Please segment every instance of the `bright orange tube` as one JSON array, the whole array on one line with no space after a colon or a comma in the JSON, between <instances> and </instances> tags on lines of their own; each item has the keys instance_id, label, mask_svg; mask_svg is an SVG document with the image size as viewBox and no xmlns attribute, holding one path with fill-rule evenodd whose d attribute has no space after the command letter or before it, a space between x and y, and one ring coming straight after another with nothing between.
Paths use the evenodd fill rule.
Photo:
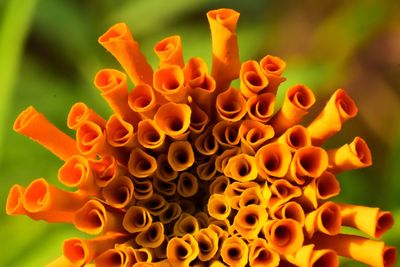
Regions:
<instances>
[{"instance_id":1,"label":"bright orange tube","mask_svg":"<svg viewBox=\"0 0 400 267\"><path fill-rule=\"evenodd\" d=\"M326 202L315 210L311 212L306 215L305 224L304 228L305 228L306 235L311 239L315 232L321 232L325 234L331 235L335 235L339 233L342 220L341 221L340 207L336 203L328 201Z\"/></svg>"},{"instance_id":2,"label":"bright orange tube","mask_svg":"<svg viewBox=\"0 0 400 267\"><path fill-rule=\"evenodd\" d=\"M98 42L108 51L115 57L135 84L146 83L150 85L152 84L152 76L153 72L151 67L148 63L145 57L141 52L138 44L133 38L126 24L122 23L117 23L107 30L103 35L99 37Z\"/></svg>"},{"instance_id":3,"label":"bright orange tube","mask_svg":"<svg viewBox=\"0 0 400 267\"><path fill-rule=\"evenodd\" d=\"M76 133L77 146L79 150L83 155L88 156L92 156L95 154L104 154L113 155L115 152L113 148L107 143L105 133L101 127L93 122L89 121L86 121L79 126Z\"/></svg>"},{"instance_id":4,"label":"bright orange tube","mask_svg":"<svg viewBox=\"0 0 400 267\"><path fill-rule=\"evenodd\" d=\"M169 163L172 168L177 171L183 171L189 168L193 165L195 159L193 150L191 144L187 141L176 141L172 143L171 143L168 149L168 155L167 153L168 161Z\"/></svg>"},{"instance_id":5,"label":"bright orange tube","mask_svg":"<svg viewBox=\"0 0 400 267\"><path fill-rule=\"evenodd\" d=\"M262 193L260 186L256 186L254 187L248 188L243 191L240 195L239 204L238 202L239 210L244 207L246 207L250 205L257 205L261 208L262 208L266 209L267 207L269 198Z\"/></svg>"},{"instance_id":6,"label":"bright orange tube","mask_svg":"<svg viewBox=\"0 0 400 267\"><path fill-rule=\"evenodd\" d=\"M234 147L230 149L227 149L221 154L216 157L215 164L215 169L220 172L223 173L226 166L227 165L230 158L241 153L241 152L240 148L236 147Z\"/></svg>"},{"instance_id":7,"label":"bright orange tube","mask_svg":"<svg viewBox=\"0 0 400 267\"><path fill-rule=\"evenodd\" d=\"M71 129L76 130L80 125L82 123L86 121L92 121L99 125L100 127L104 128L106 123L105 119L100 116L94 111L88 107L85 103L79 102L73 105L70 110L68 115L67 122L67 126Z\"/></svg>"},{"instance_id":8,"label":"bright orange tube","mask_svg":"<svg viewBox=\"0 0 400 267\"><path fill-rule=\"evenodd\" d=\"M332 249L336 251L339 256L347 257L371 266L382 267L391 267L395 266L397 253L396 248L387 246L381 241L371 240L360 236L340 234L332 236L321 234L317 234L312 240L318 249Z\"/></svg>"},{"instance_id":9,"label":"bright orange tube","mask_svg":"<svg viewBox=\"0 0 400 267\"><path fill-rule=\"evenodd\" d=\"M87 200L87 196L65 191L57 188L48 183L44 178L40 178L31 182L24 192L22 200L23 205L27 212L33 213L35 220L40 219L50 222L63 222L72 223L73 221L74 213L81 207L82 207Z\"/></svg>"},{"instance_id":10,"label":"bright orange tube","mask_svg":"<svg viewBox=\"0 0 400 267\"><path fill-rule=\"evenodd\" d=\"M111 69L103 69L96 73L94 80L94 84L98 90L102 92L102 96L107 102L111 109L123 119L127 121L136 125L141 118L136 113L132 111L128 104L128 93L127 78L125 74L117 70Z\"/></svg>"},{"instance_id":11,"label":"bright orange tube","mask_svg":"<svg viewBox=\"0 0 400 267\"><path fill-rule=\"evenodd\" d=\"M164 154L160 154L157 159L157 168L155 174L157 178L167 182L176 179L178 175L178 172L174 169L171 166L168 161L168 156Z\"/></svg>"},{"instance_id":12,"label":"bright orange tube","mask_svg":"<svg viewBox=\"0 0 400 267\"><path fill-rule=\"evenodd\" d=\"M107 267L111 266L116 267L124 267L131 266L134 264L134 260L132 256L124 250L119 248L110 248L97 257L94 261L95 266L98 267Z\"/></svg>"},{"instance_id":13,"label":"bright orange tube","mask_svg":"<svg viewBox=\"0 0 400 267\"><path fill-rule=\"evenodd\" d=\"M262 71L257 61L253 60L249 60L241 64L240 75L240 89L243 94L247 99L252 97L260 93L263 89L267 87L268 83L268 79L267 78Z\"/></svg>"},{"instance_id":14,"label":"bright orange tube","mask_svg":"<svg viewBox=\"0 0 400 267\"><path fill-rule=\"evenodd\" d=\"M269 93L262 93L264 94L255 95L249 98L246 103L247 113L250 119L261 122L261 123L265 123L269 121L274 111L275 97L273 94Z\"/></svg>"},{"instance_id":15,"label":"bright orange tube","mask_svg":"<svg viewBox=\"0 0 400 267\"><path fill-rule=\"evenodd\" d=\"M104 187L108 185L117 176L125 174L125 170L124 172L117 163L116 159L112 156L108 155L106 155L98 159L89 159L88 163L90 167L90 168L94 175L95 183L100 187Z\"/></svg>"},{"instance_id":16,"label":"bright orange tube","mask_svg":"<svg viewBox=\"0 0 400 267\"><path fill-rule=\"evenodd\" d=\"M270 211L271 217L275 219L292 219L296 221L302 226L304 225L305 220L305 216L304 211L301 205L294 201L290 201L278 206L274 206Z\"/></svg>"},{"instance_id":17,"label":"bright orange tube","mask_svg":"<svg viewBox=\"0 0 400 267\"><path fill-rule=\"evenodd\" d=\"M268 140L274 136L274 131L272 127L256 121L250 120L243 120L239 128L238 135L240 136L241 144L241 148L244 153L251 155L255 155L256 151Z\"/></svg>"},{"instance_id":18,"label":"bright orange tube","mask_svg":"<svg viewBox=\"0 0 400 267\"><path fill-rule=\"evenodd\" d=\"M227 218L230 214L231 208L228 201L224 195L220 194L212 194L208 200L207 209L210 216L220 220L228 219Z\"/></svg>"},{"instance_id":19,"label":"bright orange tube","mask_svg":"<svg viewBox=\"0 0 400 267\"><path fill-rule=\"evenodd\" d=\"M325 150L319 147L311 146L307 146L309 147L304 147L296 151L291 162L287 178L292 181L300 185L302 185L306 182L320 176L327 169L328 165L328 156Z\"/></svg>"},{"instance_id":20,"label":"bright orange tube","mask_svg":"<svg viewBox=\"0 0 400 267\"><path fill-rule=\"evenodd\" d=\"M270 198L269 205L271 207L276 205L280 205L287 202L292 199L298 197L302 195L302 193L301 189L297 186L295 186L290 183L285 179L278 179L272 183L270 187L270 190L272 194L272 197Z\"/></svg>"},{"instance_id":21,"label":"bright orange tube","mask_svg":"<svg viewBox=\"0 0 400 267\"><path fill-rule=\"evenodd\" d=\"M226 239L222 245L221 250L221 256L224 262L230 266L235 267L245 267L248 262L248 256L249 250L247 245L243 240L243 239L236 236L231 236Z\"/></svg>"},{"instance_id":22,"label":"bright orange tube","mask_svg":"<svg viewBox=\"0 0 400 267\"><path fill-rule=\"evenodd\" d=\"M210 25L212 44L212 76L216 81L218 90L223 90L227 88L232 80L236 79L239 75L240 65L237 37L235 30L238 19L240 14L232 9L218 9L207 12L207 17Z\"/></svg>"},{"instance_id":23,"label":"bright orange tube","mask_svg":"<svg viewBox=\"0 0 400 267\"><path fill-rule=\"evenodd\" d=\"M133 125L124 120L117 114L113 114L107 122L106 127L106 135L108 144L114 147L125 147L130 148L134 147L137 143Z\"/></svg>"},{"instance_id":24,"label":"bright orange tube","mask_svg":"<svg viewBox=\"0 0 400 267\"><path fill-rule=\"evenodd\" d=\"M164 240L164 227L162 223L160 222L153 222L148 228L138 234L135 239L136 243L142 247L147 248L156 248L160 246Z\"/></svg>"},{"instance_id":25,"label":"bright orange tube","mask_svg":"<svg viewBox=\"0 0 400 267\"><path fill-rule=\"evenodd\" d=\"M240 122L233 123L226 121L220 121L213 127L212 134L217 142L222 146L225 147L233 147L240 143L239 129L241 124Z\"/></svg>"},{"instance_id":26,"label":"bright orange tube","mask_svg":"<svg viewBox=\"0 0 400 267\"><path fill-rule=\"evenodd\" d=\"M358 229L363 232L374 238L379 238L387 231L393 226L394 222L393 216L390 212L386 211L382 211L378 208L369 207L353 205L349 204L339 204L340 209L341 211L342 225L349 226Z\"/></svg>"},{"instance_id":27,"label":"bright orange tube","mask_svg":"<svg viewBox=\"0 0 400 267\"><path fill-rule=\"evenodd\" d=\"M280 220L271 220L266 223L263 228L263 232L270 246L276 251L281 254L289 254L294 253L300 249L303 245L304 237L302 229L300 224L296 221L292 219L282 219Z\"/></svg>"},{"instance_id":28,"label":"bright orange tube","mask_svg":"<svg viewBox=\"0 0 400 267\"><path fill-rule=\"evenodd\" d=\"M153 120L149 119L145 119L145 120L140 121L138 125L137 135L137 139L139 143L139 144L146 148L151 149L153 150L162 148L164 146L165 134L160 128Z\"/></svg>"},{"instance_id":29,"label":"bright orange tube","mask_svg":"<svg viewBox=\"0 0 400 267\"><path fill-rule=\"evenodd\" d=\"M47 149L62 160L66 160L73 155L80 154L77 148L76 142L70 137L64 133L47 120L44 115L36 111L34 107L30 106L20 113L16 119L13 126L14 131L15 131L26 136L45 147Z\"/></svg>"},{"instance_id":30,"label":"bright orange tube","mask_svg":"<svg viewBox=\"0 0 400 267\"><path fill-rule=\"evenodd\" d=\"M248 182L234 182L228 185L224 193L225 196L228 201L231 208L238 210L239 208L239 203L241 196L241 195L246 189L255 187L259 186L258 183L254 182L255 181L252 181Z\"/></svg>"},{"instance_id":31,"label":"bright orange tube","mask_svg":"<svg viewBox=\"0 0 400 267\"><path fill-rule=\"evenodd\" d=\"M278 266L280 261L280 257L278 253L271 248L267 243L265 239L261 238L257 238L249 243L248 248L249 246L249 265L252 267L274 267Z\"/></svg>"},{"instance_id":32,"label":"bright orange tube","mask_svg":"<svg viewBox=\"0 0 400 267\"><path fill-rule=\"evenodd\" d=\"M239 154L230 158L224 170L224 175L229 177L237 181L243 182L247 182L253 180L257 178L258 172L256 165L255 158L246 154Z\"/></svg>"},{"instance_id":33,"label":"bright orange tube","mask_svg":"<svg viewBox=\"0 0 400 267\"><path fill-rule=\"evenodd\" d=\"M127 211L124 216L122 224L126 231L130 233L136 233L141 232L148 228L152 223L152 217L147 209L144 208L139 206L131 206Z\"/></svg>"},{"instance_id":34,"label":"bright orange tube","mask_svg":"<svg viewBox=\"0 0 400 267\"><path fill-rule=\"evenodd\" d=\"M183 70L177 65L171 65L162 68L155 71L154 76L154 88L169 101L177 103L187 103L187 89L185 85L185 82Z\"/></svg>"},{"instance_id":35,"label":"bright orange tube","mask_svg":"<svg viewBox=\"0 0 400 267\"><path fill-rule=\"evenodd\" d=\"M92 199L88 201L76 212L74 220L74 224L77 229L81 231L89 234L96 235L101 233L112 232L120 232L124 230L121 226L123 214L114 212L107 210L103 204L99 200Z\"/></svg>"},{"instance_id":36,"label":"bright orange tube","mask_svg":"<svg viewBox=\"0 0 400 267\"><path fill-rule=\"evenodd\" d=\"M171 265L175 267L184 267L189 266L192 261L198 256L199 252L198 244L195 238L191 234L187 234L181 238L177 237L172 238L169 242L167 248L167 258Z\"/></svg>"},{"instance_id":37,"label":"bright orange tube","mask_svg":"<svg viewBox=\"0 0 400 267\"><path fill-rule=\"evenodd\" d=\"M265 224L267 222L268 216L266 209L261 208L259 205L252 204L245 207L241 207L236 215L234 219L233 226L236 231L245 239L250 240L257 238L261 229Z\"/></svg>"},{"instance_id":38,"label":"bright orange tube","mask_svg":"<svg viewBox=\"0 0 400 267\"><path fill-rule=\"evenodd\" d=\"M135 88L129 93L128 98L128 104L131 109L135 112L141 115L142 118L148 118L153 119L157 107L159 103L158 102L155 93L150 85L144 84L140 84L135 86Z\"/></svg>"},{"instance_id":39,"label":"bright orange tube","mask_svg":"<svg viewBox=\"0 0 400 267\"><path fill-rule=\"evenodd\" d=\"M148 177L154 173L157 167L156 159L150 155L145 152L145 151L138 147L136 147L131 151L128 164L128 168L130 173L135 177L139 178L143 178Z\"/></svg>"},{"instance_id":40,"label":"bright orange tube","mask_svg":"<svg viewBox=\"0 0 400 267\"><path fill-rule=\"evenodd\" d=\"M276 141L284 144L287 145L290 150L290 151L294 152L299 149L306 146L310 146L311 144L311 139L308 133L306 128L300 125L296 125L286 130L285 133L280 136Z\"/></svg>"},{"instance_id":41,"label":"bright orange tube","mask_svg":"<svg viewBox=\"0 0 400 267\"><path fill-rule=\"evenodd\" d=\"M260 148L257 152L255 156L255 162L260 175L265 179L267 179L272 183L275 177L281 178L287 173L292 157L290 150L284 145L280 143L270 143Z\"/></svg>"},{"instance_id":42,"label":"bright orange tube","mask_svg":"<svg viewBox=\"0 0 400 267\"><path fill-rule=\"evenodd\" d=\"M181 40L180 36L176 35L168 37L160 41L155 45L153 50L158 57L160 61L159 68L161 68L172 65L177 65L181 68L185 67L184 66L184 61L182 51L182 47Z\"/></svg>"},{"instance_id":43,"label":"bright orange tube","mask_svg":"<svg viewBox=\"0 0 400 267\"><path fill-rule=\"evenodd\" d=\"M159 108L154 117L154 120L159 127L164 131L166 135L170 136L175 139L181 139L185 138L187 134L186 132L189 128L191 115L191 111L189 106L185 104L176 104L171 102L163 105Z\"/></svg>"},{"instance_id":44,"label":"bright orange tube","mask_svg":"<svg viewBox=\"0 0 400 267\"><path fill-rule=\"evenodd\" d=\"M231 122L235 122L241 120L245 115L247 111L246 105L246 101L240 91L231 87L223 92L218 94L216 100L216 108L217 112L221 119L227 121Z\"/></svg>"},{"instance_id":45,"label":"bright orange tube","mask_svg":"<svg viewBox=\"0 0 400 267\"><path fill-rule=\"evenodd\" d=\"M72 187L77 187L79 190L84 192L89 195L97 195L99 192L99 187L95 182L95 178L93 173L90 168L88 160L84 157L79 155L74 155L65 162L60 168L58 172L58 178L60 182L67 186Z\"/></svg>"},{"instance_id":46,"label":"bright orange tube","mask_svg":"<svg viewBox=\"0 0 400 267\"><path fill-rule=\"evenodd\" d=\"M148 198L143 200L136 201L136 205L144 208L147 209L152 216L158 216L164 212L168 207L167 206L167 202L163 196L157 193L159 193L159 192L152 195Z\"/></svg>"},{"instance_id":47,"label":"bright orange tube","mask_svg":"<svg viewBox=\"0 0 400 267\"><path fill-rule=\"evenodd\" d=\"M303 188L303 194L297 201L306 209L317 209L320 200L325 200L340 194L340 185L337 179L332 173L328 172L324 172L322 175L311 181L308 185Z\"/></svg>"},{"instance_id":48,"label":"bright orange tube","mask_svg":"<svg viewBox=\"0 0 400 267\"><path fill-rule=\"evenodd\" d=\"M364 168L372 165L372 160L371 153L367 144L362 138L356 137L350 144L346 144L339 148L335 149L328 150L329 164L329 170L335 173L361 168Z\"/></svg>"},{"instance_id":49,"label":"bright orange tube","mask_svg":"<svg viewBox=\"0 0 400 267\"><path fill-rule=\"evenodd\" d=\"M177 184L177 191L180 196L185 197L191 197L195 195L198 192L199 186L198 178L192 174L188 172L182 172L179 177Z\"/></svg>"},{"instance_id":50,"label":"bright orange tube","mask_svg":"<svg viewBox=\"0 0 400 267\"><path fill-rule=\"evenodd\" d=\"M286 66L286 64L283 60L278 57L269 55L266 55L265 57L260 60L260 65L263 72L266 76L269 82L267 88L263 91L268 92L274 93L275 95L279 86L279 85L287 79L281 76Z\"/></svg>"},{"instance_id":51,"label":"bright orange tube","mask_svg":"<svg viewBox=\"0 0 400 267\"><path fill-rule=\"evenodd\" d=\"M277 135L281 134L287 129L292 126L300 122L307 113L308 115L308 111L315 102L315 97L312 91L308 87L301 85L297 85L290 88L286 93L281 109L274 116L271 120L270 123L273 127Z\"/></svg>"},{"instance_id":52,"label":"bright orange tube","mask_svg":"<svg viewBox=\"0 0 400 267\"><path fill-rule=\"evenodd\" d=\"M145 178L142 178L138 179L133 179L134 183L134 198L138 200L144 200L149 198L153 195L154 191L153 184L151 180Z\"/></svg>"},{"instance_id":53,"label":"bright orange tube","mask_svg":"<svg viewBox=\"0 0 400 267\"><path fill-rule=\"evenodd\" d=\"M109 205L118 209L126 207L131 201L133 197L134 186L132 181L129 177L125 176L118 176L110 182L107 186L103 188L102 193L105 202Z\"/></svg>"},{"instance_id":54,"label":"bright orange tube","mask_svg":"<svg viewBox=\"0 0 400 267\"><path fill-rule=\"evenodd\" d=\"M122 243L128 240L129 238L126 234L112 233L105 235L92 239L71 238L64 241L63 246L63 253L64 257L68 259L74 266L82 266L90 263L101 254L108 249L113 248L115 244Z\"/></svg>"},{"instance_id":55,"label":"bright orange tube","mask_svg":"<svg viewBox=\"0 0 400 267\"><path fill-rule=\"evenodd\" d=\"M302 267L315 267L319 266L330 267L335 267L339 266L339 262L338 257L335 251L329 249L319 250L315 250L313 244L303 246L300 250L293 254L289 255L284 255L285 259L289 262L297 266Z\"/></svg>"},{"instance_id":56,"label":"bright orange tube","mask_svg":"<svg viewBox=\"0 0 400 267\"><path fill-rule=\"evenodd\" d=\"M217 252L219 247L218 246L218 237L217 233L209 229L205 228L203 228L198 231L194 236L199 246L199 254L198 256L199 260L207 262L211 260Z\"/></svg>"},{"instance_id":57,"label":"bright orange tube","mask_svg":"<svg viewBox=\"0 0 400 267\"><path fill-rule=\"evenodd\" d=\"M25 188L20 185L16 184L10 188L7 199L6 204L6 211L7 215L19 215L26 214L27 212L24 207L23 204L23 197L25 190Z\"/></svg>"},{"instance_id":58,"label":"bright orange tube","mask_svg":"<svg viewBox=\"0 0 400 267\"><path fill-rule=\"evenodd\" d=\"M195 139L195 146L198 152L203 155L208 156L214 155L217 153L219 146L218 142L212 134L212 128L210 127Z\"/></svg>"},{"instance_id":59,"label":"bright orange tube","mask_svg":"<svg viewBox=\"0 0 400 267\"><path fill-rule=\"evenodd\" d=\"M343 123L357 115L358 109L354 102L346 92L342 89L338 89L330 98L322 111L310 124L307 128L312 140L313 145L320 145L326 140L330 137L334 135L341 130Z\"/></svg>"}]
</instances>

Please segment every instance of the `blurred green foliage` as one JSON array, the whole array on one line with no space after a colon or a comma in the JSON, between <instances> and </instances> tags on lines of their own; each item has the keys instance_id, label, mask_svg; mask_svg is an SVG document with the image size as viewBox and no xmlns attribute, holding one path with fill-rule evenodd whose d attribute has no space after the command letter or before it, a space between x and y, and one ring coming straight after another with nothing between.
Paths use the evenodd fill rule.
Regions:
<instances>
[{"instance_id":1,"label":"blurred green foliage","mask_svg":"<svg viewBox=\"0 0 400 267\"><path fill-rule=\"evenodd\" d=\"M266 54L278 55L287 62L286 80L278 95L280 99L289 86L299 83L307 85L315 91L320 104L311 111L310 118L317 114L325 101L336 88L344 87L355 100L360 109L359 116L345 126L341 133L328 142L327 147L335 147L350 141L357 135L364 137L368 142L373 153L374 165L366 170L354 171L339 175L343 191L337 201L374 206L393 211L398 224L383 238L390 244L400 247L400 207L399 203L400 183L400 51L400 1L373 1L319 1L315 0L297 1L234 1L138 0L134 1L90 0L75 1L3 0L0 4L0 225L1 251L0 266L41 266L60 255L62 240L80 234L69 225L50 225L43 222L36 222L24 217L7 217L4 208L8 190L15 183L26 185L36 177L45 177L59 186L57 179L57 170L63 163L38 145L12 131L12 123L18 113L28 105L32 105L45 114L58 127L73 135L66 127L66 117L72 104L79 101L85 102L106 118L110 111L92 84L92 79L97 70L103 67L120 67L97 43L97 38L112 24L122 21L127 23L153 66L158 65L152 47L157 41L172 34L178 34L182 36L185 59L198 55L211 63L211 49L206 12L212 8L231 7L242 13L238 28L241 59L260 58ZM355 262L345 262L343 266L355 266Z\"/></svg>"}]
</instances>

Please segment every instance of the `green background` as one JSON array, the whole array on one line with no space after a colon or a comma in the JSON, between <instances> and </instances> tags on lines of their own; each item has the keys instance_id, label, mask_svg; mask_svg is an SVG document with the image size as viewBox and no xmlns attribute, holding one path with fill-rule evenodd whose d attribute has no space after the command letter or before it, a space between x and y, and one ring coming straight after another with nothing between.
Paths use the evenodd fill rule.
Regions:
<instances>
[{"instance_id":1,"label":"green background","mask_svg":"<svg viewBox=\"0 0 400 267\"><path fill-rule=\"evenodd\" d=\"M374 165L367 169L345 173L338 176L342 186L342 194L336 200L361 205L376 206L392 211L397 221L393 229L384 236L384 240L400 248L400 178L400 1L319 1L315 0L297 1L252 1L150 0L132 1L92 0L74 1L16 0L0 1L0 241L0 266L41 266L60 255L62 240L80 234L70 225L57 225L34 221L22 216L10 217L5 214L5 203L9 188L15 183L26 185L35 178L43 176L58 186L57 171L62 162L38 145L12 131L12 124L18 113L31 104L47 116L50 121L71 135L74 133L66 128L66 118L72 103L83 101L106 118L110 111L92 84L93 75L100 69L107 67L120 68L111 56L97 44L97 38L109 27L117 22L126 22L153 66L158 65L152 48L157 41L172 34L181 34L185 59L195 56L203 57L209 64L211 60L210 36L205 13L211 9L230 6L241 13L238 30L241 60L259 59L266 54L278 55L288 63L285 75L289 79L280 87L279 100L289 86L300 83L307 85L316 93L318 104L312 109L309 119L316 115L333 91L342 87L354 98L359 108L359 115L344 126L343 130L328 142L327 147L336 147L351 141L356 134L366 139L373 153ZM342 266L356 266L355 262L345 262Z\"/></svg>"}]
</instances>

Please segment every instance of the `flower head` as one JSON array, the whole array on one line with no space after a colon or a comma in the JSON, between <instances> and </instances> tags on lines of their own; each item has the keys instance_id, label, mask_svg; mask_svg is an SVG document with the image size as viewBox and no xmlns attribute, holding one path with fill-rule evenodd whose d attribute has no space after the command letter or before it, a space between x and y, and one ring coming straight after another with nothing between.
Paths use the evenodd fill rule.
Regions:
<instances>
[{"instance_id":1,"label":"flower head","mask_svg":"<svg viewBox=\"0 0 400 267\"><path fill-rule=\"evenodd\" d=\"M230 9L217 9L207 13L212 35L212 64L210 72L202 58L192 58L184 62L180 36L171 36L155 44L154 51L161 61L155 71L148 63L125 23L115 24L98 39L99 43L116 58L124 70L102 69L95 75L94 84L114 112L107 120L83 103L75 103L69 112L67 126L77 132L75 139L60 131L32 106L24 110L15 121L14 130L38 142L64 161L58 172L59 181L67 187L77 188L73 193L49 184L44 178L38 178L26 187L17 184L11 187L5 210L11 215L25 214L35 220L70 223L83 232L94 236L90 239L70 238L63 243L62 256L48 266L82 266L93 263L97 266L274 266L282 264L301 266L338 266L338 255L375 266L394 266L397 250L376 239L393 226L393 218L390 212L375 208L333 202L329 199L340 194L340 185L336 175L341 172L370 166L372 162L370 150L363 138L357 137L349 143L336 148L326 148L323 143L341 130L342 124L357 115L356 104L343 89L336 90L319 115L308 126L300 124L316 100L311 88L299 84L288 89L281 108L275 109L275 94L286 78L282 77L286 63L278 57L267 55L258 61L252 60L241 63L239 59L237 36L235 30L240 13ZM339 233L341 226L353 227L371 238ZM240 89L229 86L234 79L239 79ZM128 91L128 77L136 86Z\"/></svg>"}]
</instances>

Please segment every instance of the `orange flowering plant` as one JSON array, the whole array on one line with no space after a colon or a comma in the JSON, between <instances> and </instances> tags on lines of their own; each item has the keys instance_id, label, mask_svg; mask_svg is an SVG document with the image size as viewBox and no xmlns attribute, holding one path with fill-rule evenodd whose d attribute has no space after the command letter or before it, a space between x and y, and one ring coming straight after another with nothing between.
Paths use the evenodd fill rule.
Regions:
<instances>
[{"instance_id":1,"label":"orange flowering plant","mask_svg":"<svg viewBox=\"0 0 400 267\"><path fill-rule=\"evenodd\" d=\"M232 9L219 9L207 12L212 38L212 64L210 73L202 58L194 58L184 61L180 36L171 36L157 43L153 49L159 59L159 66L153 71L124 22L114 25L99 38L99 43L116 58L124 70L102 69L95 75L94 84L114 112L107 120L83 103L77 103L71 107L67 120L68 127L76 131L75 140L59 130L32 106L21 112L14 124L14 130L38 142L64 161L58 172L59 183L77 190L73 192L60 189L40 177L26 186L15 185L10 189L5 210L10 215L26 215L35 220L70 223L79 230L94 237L88 239L72 238L63 241L62 254L48 266L253 266L339 266L338 256L343 256L374 266L395 266L396 249L377 239L393 226L392 213L375 208L334 202L329 199L340 194L340 185L336 175L342 172L370 166L373 161L367 143L360 137L355 137L350 143L334 148L326 148L323 143L341 130L342 124L356 115L358 110L354 102L343 89L336 90L318 116L307 126L300 124L316 100L311 88L299 84L288 89L281 107L275 109L275 97L280 84L286 80L283 75L286 63L278 57L267 55L260 60L240 62L235 28L240 14ZM341 233L341 225L358 229L362 236ZM240 89L229 86L234 79L239 79ZM134 90L128 90L128 78L135 84Z\"/></svg>"}]
</instances>

